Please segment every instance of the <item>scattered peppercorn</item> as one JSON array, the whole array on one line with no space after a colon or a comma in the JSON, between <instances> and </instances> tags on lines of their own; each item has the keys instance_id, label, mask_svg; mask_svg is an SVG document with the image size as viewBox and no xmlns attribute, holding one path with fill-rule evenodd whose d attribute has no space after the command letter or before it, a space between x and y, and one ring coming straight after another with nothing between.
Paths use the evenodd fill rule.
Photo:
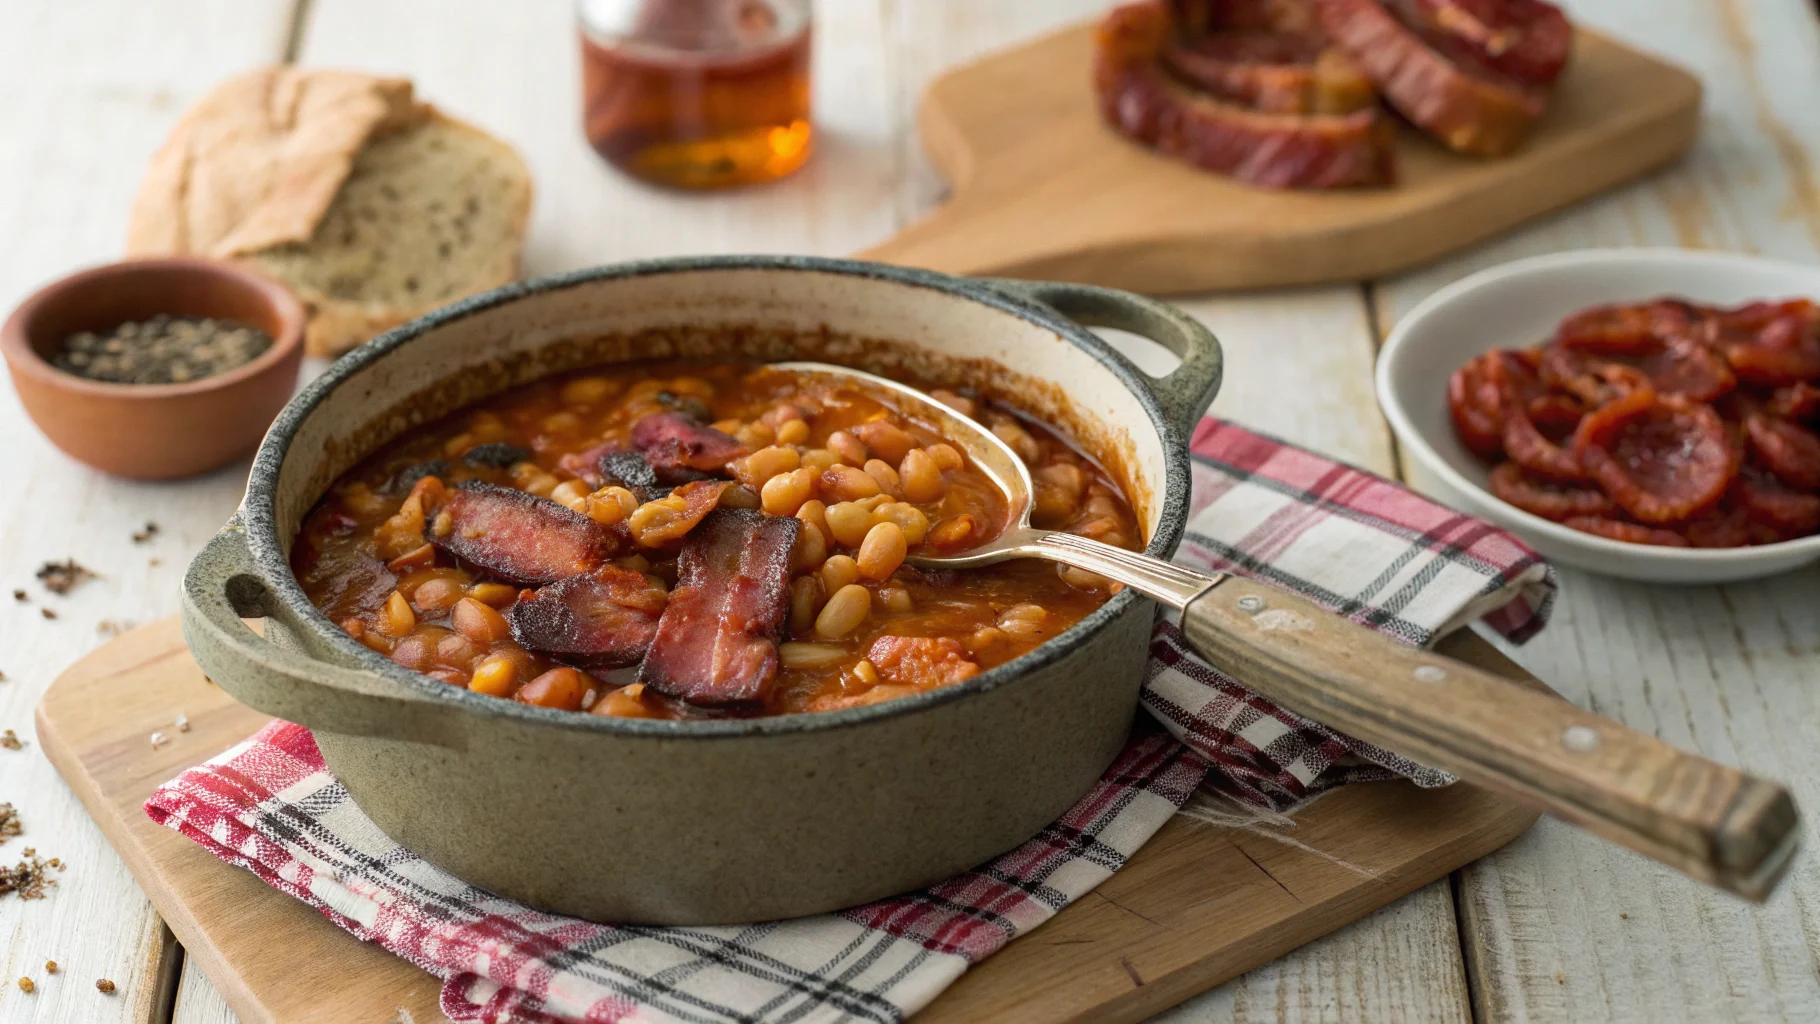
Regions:
<instances>
[{"instance_id":1,"label":"scattered peppercorn","mask_svg":"<svg viewBox=\"0 0 1820 1024\"><path fill-rule=\"evenodd\" d=\"M57 962L53 960L48 960L45 965L45 969L48 974L56 974L58 970L58 966Z\"/></svg>"},{"instance_id":2,"label":"scattered peppercorn","mask_svg":"<svg viewBox=\"0 0 1820 1024\"><path fill-rule=\"evenodd\" d=\"M18 987L24 992L28 994L34 992L36 986L30 977L21 976L18 981Z\"/></svg>"},{"instance_id":3,"label":"scattered peppercorn","mask_svg":"<svg viewBox=\"0 0 1820 1024\"><path fill-rule=\"evenodd\" d=\"M158 315L145 320L124 322L103 333L84 331L68 336L52 362L60 369L89 379L128 384L157 384L182 383L219 374L249 363L270 348L273 339L261 330L232 320Z\"/></svg>"},{"instance_id":4,"label":"scattered peppercorn","mask_svg":"<svg viewBox=\"0 0 1820 1024\"><path fill-rule=\"evenodd\" d=\"M18 602L25 603L29 601L29 596L26 590L19 588L15 588L13 592L14 599Z\"/></svg>"},{"instance_id":5,"label":"scattered peppercorn","mask_svg":"<svg viewBox=\"0 0 1820 1024\"><path fill-rule=\"evenodd\" d=\"M57 613L53 610L49 608L41 608L41 617L47 620L56 620L58 617Z\"/></svg>"},{"instance_id":6,"label":"scattered peppercorn","mask_svg":"<svg viewBox=\"0 0 1820 1024\"><path fill-rule=\"evenodd\" d=\"M61 864L48 864L37 856L35 849L28 847L22 851L23 859L11 868L0 868L0 897L15 892L22 899L44 899L46 888L56 883L48 876L47 867L62 869Z\"/></svg>"},{"instance_id":7,"label":"scattered peppercorn","mask_svg":"<svg viewBox=\"0 0 1820 1024\"><path fill-rule=\"evenodd\" d=\"M96 981L96 988L103 993L112 994L115 990L115 983L111 980L104 978Z\"/></svg>"},{"instance_id":8,"label":"scattered peppercorn","mask_svg":"<svg viewBox=\"0 0 1820 1024\"><path fill-rule=\"evenodd\" d=\"M154 521L148 520L143 529L133 534L131 539L136 543L147 543L159 533L159 525Z\"/></svg>"},{"instance_id":9,"label":"scattered peppercorn","mask_svg":"<svg viewBox=\"0 0 1820 1024\"><path fill-rule=\"evenodd\" d=\"M36 575L48 591L61 595L66 594L82 583L97 576L93 571L78 563L73 559L67 559L62 562L46 562L37 571Z\"/></svg>"}]
</instances>

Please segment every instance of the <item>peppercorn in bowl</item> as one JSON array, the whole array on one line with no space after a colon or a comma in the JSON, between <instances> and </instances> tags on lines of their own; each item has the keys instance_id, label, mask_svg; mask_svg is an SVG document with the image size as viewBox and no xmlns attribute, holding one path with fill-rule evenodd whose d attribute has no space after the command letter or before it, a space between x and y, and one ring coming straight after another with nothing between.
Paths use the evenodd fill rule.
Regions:
<instances>
[{"instance_id":1,"label":"peppercorn in bowl","mask_svg":"<svg viewBox=\"0 0 1820 1024\"><path fill-rule=\"evenodd\" d=\"M174 258L115 263L81 271L49 284L25 300L0 329L0 345L22 403L45 436L67 454L107 473L141 479L167 479L207 472L251 452L296 387L307 315L302 303L283 286L252 271L222 262Z\"/></svg>"}]
</instances>

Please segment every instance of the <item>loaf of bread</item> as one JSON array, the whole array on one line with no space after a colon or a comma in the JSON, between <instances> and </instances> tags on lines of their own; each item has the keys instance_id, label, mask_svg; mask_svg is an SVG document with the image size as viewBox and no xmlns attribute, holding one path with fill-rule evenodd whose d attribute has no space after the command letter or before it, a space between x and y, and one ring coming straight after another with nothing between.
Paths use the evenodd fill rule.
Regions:
<instances>
[{"instance_id":1,"label":"loaf of bread","mask_svg":"<svg viewBox=\"0 0 1820 1024\"><path fill-rule=\"evenodd\" d=\"M509 282L517 276L531 200L531 177L510 145L413 99L410 82L349 72L286 67L264 69L224 82L186 113L153 159L134 203L128 237L129 255L191 254L244 262L288 284L312 309L306 345L313 355L335 356L389 328L456 299Z\"/></svg>"}]
</instances>

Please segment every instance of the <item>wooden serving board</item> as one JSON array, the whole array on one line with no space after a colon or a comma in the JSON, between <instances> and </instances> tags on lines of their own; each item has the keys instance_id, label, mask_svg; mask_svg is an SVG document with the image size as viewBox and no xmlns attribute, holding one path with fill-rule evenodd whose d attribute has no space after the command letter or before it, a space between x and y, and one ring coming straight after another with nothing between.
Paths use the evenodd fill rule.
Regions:
<instances>
[{"instance_id":1,"label":"wooden serving board","mask_svg":"<svg viewBox=\"0 0 1820 1024\"><path fill-rule=\"evenodd\" d=\"M1138 1021L1369 913L1514 839L1537 819L1536 812L1465 785L1425 792L1405 783L1376 783L1338 790L1297 814L1293 847L1264 836L1177 817L1100 889L968 973L917 1018L921 1021ZM244 1022L440 1021L438 979L377 947L357 941L315 911L148 819L140 806L159 783L245 738L268 720L211 685L189 657L175 617L124 634L68 669L46 692L36 714L41 747L100 825L184 947ZM1529 678L1475 634L1463 631L1441 645L1444 652L1519 678ZM154 749L148 737L159 730L172 741ZM189 731L172 728L179 712L188 717Z\"/></svg>"},{"instance_id":2,"label":"wooden serving board","mask_svg":"<svg viewBox=\"0 0 1820 1024\"><path fill-rule=\"evenodd\" d=\"M1643 174L1688 150L1699 127L1701 84L1686 70L1587 31L1577 31L1574 52L1545 117L1517 153L1495 160L1457 156L1406 124L1399 124L1396 154L1399 182L1391 187L1315 192L1259 189L1149 152L1103 125L1089 87L1093 26L1084 24L963 66L932 82L917 116L924 150L953 190L945 205L862 257L942 271L1080 282L1160 294L1362 280L1418 265Z\"/></svg>"}]
</instances>

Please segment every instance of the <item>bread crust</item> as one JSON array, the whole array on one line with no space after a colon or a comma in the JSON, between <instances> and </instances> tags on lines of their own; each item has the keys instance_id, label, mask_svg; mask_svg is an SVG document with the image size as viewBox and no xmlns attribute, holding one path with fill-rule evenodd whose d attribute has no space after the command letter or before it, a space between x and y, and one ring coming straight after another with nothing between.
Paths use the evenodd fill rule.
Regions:
<instances>
[{"instance_id":1,"label":"bread crust","mask_svg":"<svg viewBox=\"0 0 1820 1024\"><path fill-rule=\"evenodd\" d=\"M378 138L437 122L485 140L513 181L507 244L486 253L481 269L463 286L467 295L516 280L531 206L531 179L522 159L508 143L416 100L410 81L345 71L280 66L261 69L224 81L186 112L152 159L133 203L126 248L130 256L195 255L234 260L271 273L257 258L262 251L309 242L347 180L362 149ZM305 350L316 356L337 356L377 333L429 311L442 302L404 303L337 299L296 281L285 281L311 309Z\"/></svg>"}]
</instances>

